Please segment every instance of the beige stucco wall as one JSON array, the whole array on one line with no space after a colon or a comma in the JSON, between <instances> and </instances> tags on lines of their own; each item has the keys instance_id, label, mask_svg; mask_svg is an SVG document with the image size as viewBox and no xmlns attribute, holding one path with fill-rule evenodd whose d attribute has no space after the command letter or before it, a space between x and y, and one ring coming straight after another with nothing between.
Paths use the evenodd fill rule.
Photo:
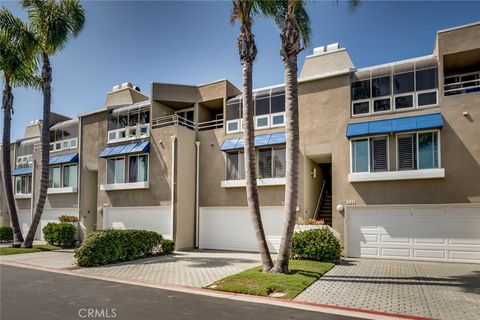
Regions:
<instances>
[{"instance_id":1,"label":"beige stucco wall","mask_svg":"<svg viewBox=\"0 0 480 320\"><path fill-rule=\"evenodd\" d=\"M225 153L220 151L219 149L224 139L232 138L231 134L225 137L224 128L199 132L197 138L200 143L200 187L199 202L201 207L218 206L247 206L246 191L244 187L232 188L222 188L219 183L225 179ZM280 206L284 204L284 186L261 186L259 189L260 206Z\"/></svg>"},{"instance_id":2,"label":"beige stucco wall","mask_svg":"<svg viewBox=\"0 0 480 320\"><path fill-rule=\"evenodd\" d=\"M176 190L175 227L175 237L176 249L194 248L195 220L195 166L196 162L195 131L179 126L177 129L177 135L176 174Z\"/></svg>"}]
</instances>

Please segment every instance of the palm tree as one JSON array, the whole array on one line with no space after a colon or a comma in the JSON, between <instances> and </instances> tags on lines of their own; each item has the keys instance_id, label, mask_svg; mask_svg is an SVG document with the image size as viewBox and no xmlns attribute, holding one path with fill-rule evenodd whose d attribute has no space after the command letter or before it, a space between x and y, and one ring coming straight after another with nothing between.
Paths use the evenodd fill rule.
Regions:
<instances>
[{"instance_id":1,"label":"palm tree","mask_svg":"<svg viewBox=\"0 0 480 320\"><path fill-rule=\"evenodd\" d=\"M0 11L0 68L4 85L3 93L2 106L4 116L3 121L2 156L3 164L4 186L9 213L14 236L14 241L13 246L20 246L23 241L23 239L14 200L12 183L11 178L11 159L10 146L11 122L13 111L13 103L14 97L12 91L12 87L38 87L38 79L33 75L37 69L37 62L34 50L35 46L33 35L28 25L18 18L14 17L12 13L3 7Z\"/></svg>"},{"instance_id":2,"label":"palm tree","mask_svg":"<svg viewBox=\"0 0 480 320\"><path fill-rule=\"evenodd\" d=\"M274 19L277 25L281 30L281 56L284 63L285 75L285 86L286 136L286 173L285 206L284 219L281 242L275 266L270 271L274 273L289 273L288 269L290 252L293 236L296 217L296 211L298 199L298 183L299 141L298 91L298 78L297 74L298 70L297 59L299 52L309 45L310 37L310 22L308 14L306 10L306 0L278 0L280 4L272 8L270 14ZM350 0L349 4L352 11L359 6L360 0Z\"/></svg>"},{"instance_id":3,"label":"palm tree","mask_svg":"<svg viewBox=\"0 0 480 320\"><path fill-rule=\"evenodd\" d=\"M264 272L268 272L273 266L265 234L261 217L257 184L257 176L255 156L254 133L254 122L253 117L254 113L252 91L252 75L253 65L257 52L254 37L252 30L253 17L266 10L267 1L243 0L233 0L233 8L231 18L231 23L240 22L240 33L237 42L242 69L243 81L243 97L242 101L243 107L244 150L246 187L247 199L250 215L257 241L262 262L262 268Z\"/></svg>"},{"instance_id":4,"label":"palm tree","mask_svg":"<svg viewBox=\"0 0 480 320\"><path fill-rule=\"evenodd\" d=\"M49 170L49 141L50 119L51 95L52 71L50 60L50 56L57 54L67 43L70 38L76 37L83 28L85 20L85 15L84 10L78 0L23 0L22 5L26 10L35 35L37 46L41 56L42 66L43 120L41 135L41 160L40 187L38 199L35 208L34 216L30 227L22 247L32 247L35 234L42 215L46 198L48 188Z\"/></svg>"}]
</instances>

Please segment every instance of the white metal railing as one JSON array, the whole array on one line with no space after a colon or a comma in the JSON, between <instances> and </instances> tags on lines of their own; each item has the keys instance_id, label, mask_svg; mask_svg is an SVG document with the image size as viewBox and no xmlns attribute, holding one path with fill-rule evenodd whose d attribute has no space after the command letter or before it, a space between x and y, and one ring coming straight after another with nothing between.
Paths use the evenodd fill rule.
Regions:
<instances>
[{"instance_id":1,"label":"white metal railing","mask_svg":"<svg viewBox=\"0 0 480 320\"><path fill-rule=\"evenodd\" d=\"M326 182L326 180L323 180L322 186L317 203L315 210L314 217L316 220L318 217L320 212L321 206L323 202L324 197L324 193Z\"/></svg>"},{"instance_id":2,"label":"white metal railing","mask_svg":"<svg viewBox=\"0 0 480 320\"><path fill-rule=\"evenodd\" d=\"M157 128L174 125L179 125L183 126L192 130L196 130L196 126L194 122L185 118L182 117L176 114L172 114L170 115L164 116L153 119L151 123L152 127L153 128Z\"/></svg>"},{"instance_id":3,"label":"white metal railing","mask_svg":"<svg viewBox=\"0 0 480 320\"><path fill-rule=\"evenodd\" d=\"M473 72L451 76L445 77L444 91L444 95L453 95L480 91L480 71L476 71L478 72ZM453 80L455 82L449 82Z\"/></svg>"},{"instance_id":4,"label":"white metal railing","mask_svg":"<svg viewBox=\"0 0 480 320\"><path fill-rule=\"evenodd\" d=\"M199 131L208 130L212 129L223 128L223 122L224 122L223 118L219 118L219 119L212 120L198 123L197 127Z\"/></svg>"}]
</instances>

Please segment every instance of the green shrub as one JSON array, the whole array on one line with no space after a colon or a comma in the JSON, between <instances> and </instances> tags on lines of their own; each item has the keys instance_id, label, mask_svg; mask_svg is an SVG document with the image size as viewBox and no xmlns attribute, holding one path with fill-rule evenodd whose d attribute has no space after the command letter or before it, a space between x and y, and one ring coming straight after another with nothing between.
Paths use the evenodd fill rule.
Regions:
<instances>
[{"instance_id":1,"label":"green shrub","mask_svg":"<svg viewBox=\"0 0 480 320\"><path fill-rule=\"evenodd\" d=\"M69 222L74 223L79 221L78 217L75 216L63 215L58 218L58 220L61 222Z\"/></svg>"},{"instance_id":2,"label":"green shrub","mask_svg":"<svg viewBox=\"0 0 480 320\"><path fill-rule=\"evenodd\" d=\"M170 254L174 251L175 247L175 245L174 241L166 239L164 239L162 245L162 253L165 254Z\"/></svg>"},{"instance_id":3,"label":"green shrub","mask_svg":"<svg viewBox=\"0 0 480 320\"><path fill-rule=\"evenodd\" d=\"M0 228L0 242L9 242L13 241L13 229L9 226L3 226L1 227Z\"/></svg>"},{"instance_id":4,"label":"green shrub","mask_svg":"<svg viewBox=\"0 0 480 320\"><path fill-rule=\"evenodd\" d=\"M323 228L321 229L313 229L295 233L292 241L291 258L293 259L310 260L330 262L340 260L341 246L339 241L330 230Z\"/></svg>"},{"instance_id":5,"label":"green shrub","mask_svg":"<svg viewBox=\"0 0 480 320\"><path fill-rule=\"evenodd\" d=\"M91 232L80 247L75 250L75 256L77 265L84 267L89 267L115 263L115 262L128 261L146 257L159 255L163 253L164 241L163 236L153 231L139 230L119 230L109 229ZM170 244L166 241L168 247Z\"/></svg>"},{"instance_id":6,"label":"green shrub","mask_svg":"<svg viewBox=\"0 0 480 320\"><path fill-rule=\"evenodd\" d=\"M76 239L75 235L76 233L76 228L74 224L65 222L63 223L49 223L42 229L44 237L48 244L56 246L59 246L63 248L70 248L74 246Z\"/></svg>"}]
</instances>

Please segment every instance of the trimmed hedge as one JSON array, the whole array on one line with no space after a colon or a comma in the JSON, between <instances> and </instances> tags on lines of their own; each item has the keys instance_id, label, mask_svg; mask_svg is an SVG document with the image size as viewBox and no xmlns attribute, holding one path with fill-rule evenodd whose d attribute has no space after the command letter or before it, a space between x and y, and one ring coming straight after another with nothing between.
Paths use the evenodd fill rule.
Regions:
<instances>
[{"instance_id":1,"label":"trimmed hedge","mask_svg":"<svg viewBox=\"0 0 480 320\"><path fill-rule=\"evenodd\" d=\"M162 235L152 231L140 230L119 230L110 229L106 230L101 230L93 232L87 237L80 247L75 250L75 257L77 265L83 267L92 267L124 261L129 261L147 257L160 255L164 253L170 253L170 247L173 247L173 241L171 245L168 240L164 240Z\"/></svg>"},{"instance_id":2,"label":"trimmed hedge","mask_svg":"<svg viewBox=\"0 0 480 320\"><path fill-rule=\"evenodd\" d=\"M0 228L0 242L12 242L13 240L13 229L9 226L3 226L1 227Z\"/></svg>"},{"instance_id":3,"label":"trimmed hedge","mask_svg":"<svg viewBox=\"0 0 480 320\"><path fill-rule=\"evenodd\" d=\"M175 246L174 241L166 239L164 239L162 245L162 253L165 254L171 254L174 250Z\"/></svg>"},{"instance_id":4,"label":"trimmed hedge","mask_svg":"<svg viewBox=\"0 0 480 320\"><path fill-rule=\"evenodd\" d=\"M66 222L58 223L54 223L50 222L42 229L44 237L48 244L65 248L70 248L74 246L76 239L75 235L76 233L76 228L74 224Z\"/></svg>"},{"instance_id":5,"label":"trimmed hedge","mask_svg":"<svg viewBox=\"0 0 480 320\"><path fill-rule=\"evenodd\" d=\"M74 216L67 215L63 215L58 218L58 220L61 222L70 222L74 223L79 221L78 217Z\"/></svg>"},{"instance_id":6,"label":"trimmed hedge","mask_svg":"<svg viewBox=\"0 0 480 320\"><path fill-rule=\"evenodd\" d=\"M313 229L295 233L293 238L291 252L291 259L311 260L329 262L334 262L340 260L341 246L339 241L331 231L325 228Z\"/></svg>"}]
</instances>

